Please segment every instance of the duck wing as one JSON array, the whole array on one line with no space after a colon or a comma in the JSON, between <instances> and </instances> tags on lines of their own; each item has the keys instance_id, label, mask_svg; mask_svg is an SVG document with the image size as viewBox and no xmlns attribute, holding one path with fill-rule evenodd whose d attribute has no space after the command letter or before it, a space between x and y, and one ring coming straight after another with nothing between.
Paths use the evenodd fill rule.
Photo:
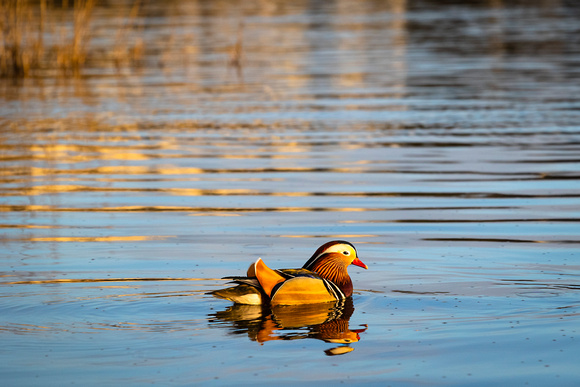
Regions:
<instances>
[{"instance_id":1,"label":"duck wing","mask_svg":"<svg viewBox=\"0 0 580 387\"><path fill-rule=\"evenodd\" d=\"M293 305L330 302L343 299L346 297L336 284L326 279L322 278L316 273L306 269L286 269L272 270L259 258L255 263L250 266L247 277L236 276L224 277L239 285L234 287L213 292L215 296L239 303L250 304L260 304L269 298L272 305Z\"/></svg>"}]
</instances>

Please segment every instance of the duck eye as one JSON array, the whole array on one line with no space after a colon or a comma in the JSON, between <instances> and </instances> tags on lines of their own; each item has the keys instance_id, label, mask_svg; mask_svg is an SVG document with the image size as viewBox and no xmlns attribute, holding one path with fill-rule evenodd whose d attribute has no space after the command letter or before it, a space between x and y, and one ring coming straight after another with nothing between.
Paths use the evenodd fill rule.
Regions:
<instances>
[{"instance_id":1,"label":"duck eye","mask_svg":"<svg viewBox=\"0 0 580 387\"><path fill-rule=\"evenodd\" d=\"M346 256L350 255L350 252L348 251L343 251L343 254Z\"/></svg>"}]
</instances>

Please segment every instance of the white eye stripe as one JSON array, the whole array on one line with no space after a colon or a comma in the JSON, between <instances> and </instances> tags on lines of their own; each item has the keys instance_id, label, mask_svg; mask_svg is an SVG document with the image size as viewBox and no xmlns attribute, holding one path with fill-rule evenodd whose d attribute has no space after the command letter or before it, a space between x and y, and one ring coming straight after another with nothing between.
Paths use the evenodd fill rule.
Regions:
<instances>
[{"instance_id":1,"label":"white eye stripe","mask_svg":"<svg viewBox=\"0 0 580 387\"><path fill-rule=\"evenodd\" d=\"M329 247L320 253L315 259L317 259L321 256L328 253L339 253L344 255L345 256L349 256L353 254L356 256L356 252L351 246L344 244L336 244Z\"/></svg>"}]
</instances>

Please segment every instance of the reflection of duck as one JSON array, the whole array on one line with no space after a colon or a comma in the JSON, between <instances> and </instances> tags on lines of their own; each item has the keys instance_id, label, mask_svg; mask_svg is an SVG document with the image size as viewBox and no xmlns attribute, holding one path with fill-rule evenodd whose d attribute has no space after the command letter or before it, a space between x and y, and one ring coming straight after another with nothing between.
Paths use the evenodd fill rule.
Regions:
<instances>
[{"instance_id":1,"label":"reflection of duck","mask_svg":"<svg viewBox=\"0 0 580 387\"><path fill-rule=\"evenodd\" d=\"M367 269L366 265L359 259L355 248L351 243L344 241L331 241L321 246L306 263L301 269L289 269L273 270L266 266L260 258L248 268L247 277L224 277L238 284L237 286L212 292L217 297L227 299L236 303L257 305L269 303L273 305L294 305L329 302L344 299L352 295L353 285L347 271L348 265L353 264Z\"/></svg>"},{"instance_id":2,"label":"reflection of duck","mask_svg":"<svg viewBox=\"0 0 580 387\"><path fill-rule=\"evenodd\" d=\"M235 304L224 311L218 312L210 316L210 323L215 324L227 324L234 334L247 333L250 339L262 343L275 340L291 340L312 338L335 344L348 344L360 341L359 333L364 332L366 328L353 330L349 329L349 320L354 310L352 299L348 299L322 304L288 305L279 305L269 308L257 305L251 305ZM341 346L324 351L328 355L334 355L346 353L353 350L349 347Z\"/></svg>"}]
</instances>

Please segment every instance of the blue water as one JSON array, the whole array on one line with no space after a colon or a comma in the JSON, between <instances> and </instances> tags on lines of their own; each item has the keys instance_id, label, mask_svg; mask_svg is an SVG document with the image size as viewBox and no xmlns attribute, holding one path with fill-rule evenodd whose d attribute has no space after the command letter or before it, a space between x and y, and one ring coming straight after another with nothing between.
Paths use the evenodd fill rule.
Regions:
<instances>
[{"instance_id":1,"label":"blue water","mask_svg":"<svg viewBox=\"0 0 580 387\"><path fill-rule=\"evenodd\" d=\"M114 27L125 22L132 3L94 9L95 36L82 77L59 78L51 71L20 81L0 79L0 339L0 377L10 386L56 385L143 386L307 384L576 386L579 380L580 274L580 71L579 8L572 3L396 2L215 2L143 3L128 38L145 37L144 53L138 64L109 65L103 53L115 45ZM351 305L306 310L240 308L206 294L226 285L223 276L241 275L258 256L273 268L300 267L322 243L335 239L350 240L370 270L350 267L355 290ZM236 63L232 48L240 38L243 53Z\"/></svg>"}]
</instances>

